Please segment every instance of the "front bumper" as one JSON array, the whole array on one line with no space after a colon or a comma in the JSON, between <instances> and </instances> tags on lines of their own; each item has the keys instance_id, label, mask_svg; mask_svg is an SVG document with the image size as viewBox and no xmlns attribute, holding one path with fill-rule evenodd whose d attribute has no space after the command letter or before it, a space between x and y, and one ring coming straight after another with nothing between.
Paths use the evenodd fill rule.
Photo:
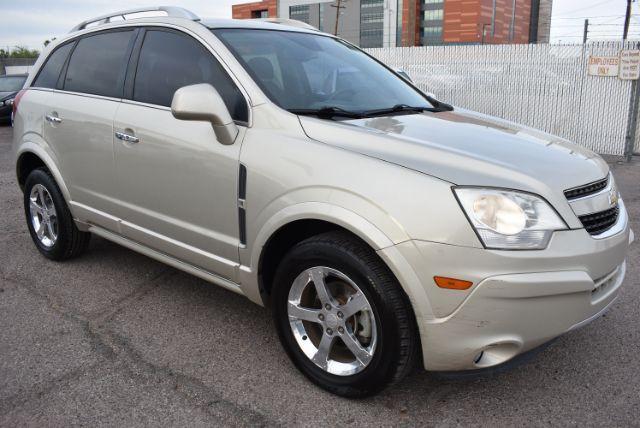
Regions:
<instances>
[{"instance_id":1,"label":"front bumper","mask_svg":"<svg viewBox=\"0 0 640 428\"><path fill-rule=\"evenodd\" d=\"M501 364L566 332L579 327L596 318L607 310L615 300L625 275L625 258L634 234L626 223L619 233L605 239L594 239L584 229L556 232L545 251L497 251L420 241L409 241L395 246L419 279L425 293L410 293L413 306L422 305L416 311L421 337L425 369L440 371L472 370ZM437 275L473 281L474 287L465 291L442 289L436 286L432 278Z\"/></svg>"}]
</instances>

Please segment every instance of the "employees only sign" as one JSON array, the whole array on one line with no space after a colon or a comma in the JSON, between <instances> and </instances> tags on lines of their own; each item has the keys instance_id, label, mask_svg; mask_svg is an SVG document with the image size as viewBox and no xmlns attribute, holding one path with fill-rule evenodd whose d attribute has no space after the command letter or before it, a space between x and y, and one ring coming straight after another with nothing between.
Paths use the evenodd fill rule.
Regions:
<instances>
[{"instance_id":1,"label":"employees only sign","mask_svg":"<svg viewBox=\"0 0 640 428\"><path fill-rule=\"evenodd\" d=\"M618 76L619 70L620 58L617 56L590 56L588 64L588 74L592 76L609 77L613 77Z\"/></svg>"},{"instance_id":2,"label":"employees only sign","mask_svg":"<svg viewBox=\"0 0 640 428\"><path fill-rule=\"evenodd\" d=\"M636 80L640 78L640 50L622 50L618 56L598 56L590 55L588 61L588 75L592 76L607 77L618 77L623 80Z\"/></svg>"}]
</instances>

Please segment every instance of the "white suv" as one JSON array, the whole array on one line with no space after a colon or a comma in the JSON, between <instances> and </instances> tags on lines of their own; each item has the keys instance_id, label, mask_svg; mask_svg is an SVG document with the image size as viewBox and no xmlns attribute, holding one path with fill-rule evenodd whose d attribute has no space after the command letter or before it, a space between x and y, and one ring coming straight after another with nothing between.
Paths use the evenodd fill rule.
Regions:
<instances>
[{"instance_id":1,"label":"white suv","mask_svg":"<svg viewBox=\"0 0 640 428\"><path fill-rule=\"evenodd\" d=\"M624 279L626 250L633 239L625 208L607 164L595 154L555 136L445 104L420 91L411 82L347 42L292 21L202 21L186 10L165 7L121 12L84 22L44 53L14 103L14 145L18 181L23 190L27 225L41 254L57 261L79 255L93 233L245 296L258 304L271 306L282 344L297 367L317 385L344 396L366 396L404 377L419 359L426 369L440 371L477 369L495 366L597 317L611 306ZM139 18L139 13L152 10L167 16Z\"/></svg>"}]
</instances>

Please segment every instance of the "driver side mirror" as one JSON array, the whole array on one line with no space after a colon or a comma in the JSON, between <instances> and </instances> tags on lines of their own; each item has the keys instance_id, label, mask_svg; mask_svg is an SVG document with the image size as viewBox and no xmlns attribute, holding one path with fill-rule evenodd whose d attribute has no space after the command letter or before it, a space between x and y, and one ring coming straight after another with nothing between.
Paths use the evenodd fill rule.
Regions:
<instances>
[{"instance_id":1,"label":"driver side mirror","mask_svg":"<svg viewBox=\"0 0 640 428\"><path fill-rule=\"evenodd\" d=\"M232 118L222 98L216 89L211 84L199 84L191 85L180 88L174 93L171 106L172 115L177 119L181 120L200 121L207 121L211 123L214 131L219 142L224 145L230 145L234 143L239 131Z\"/></svg>"}]
</instances>

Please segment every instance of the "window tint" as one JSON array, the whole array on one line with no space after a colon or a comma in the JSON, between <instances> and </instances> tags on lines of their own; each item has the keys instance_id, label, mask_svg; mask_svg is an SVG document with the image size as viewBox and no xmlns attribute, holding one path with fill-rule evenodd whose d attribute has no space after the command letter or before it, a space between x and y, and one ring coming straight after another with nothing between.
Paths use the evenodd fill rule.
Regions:
<instances>
[{"instance_id":1,"label":"window tint","mask_svg":"<svg viewBox=\"0 0 640 428\"><path fill-rule=\"evenodd\" d=\"M172 32L162 31L147 31L141 50L134 84L133 99L137 101L170 107L175 91L184 86L201 83L209 83L219 92L231 114L234 120L247 121L248 117L247 107L244 98L225 71L214 57L199 43L188 36Z\"/></svg>"},{"instance_id":2,"label":"window tint","mask_svg":"<svg viewBox=\"0 0 640 428\"><path fill-rule=\"evenodd\" d=\"M51 54L42 68L38 76L33 84L34 87L55 88L61 71L67 57L73 46L73 41L72 43L68 43L58 48Z\"/></svg>"},{"instance_id":3,"label":"window tint","mask_svg":"<svg viewBox=\"0 0 640 428\"><path fill-rule=\"evenodd\" d=\"M213 31L230 50L271 100L287 110L317 110L326 107L334 107L355 112L363 112L380 109L389 109L397 105L428 108L433 107L423 95L401 78L362 51L345 42L317 33L251 29L217 29Z\"/></svg>"},{"instance_id":4,"label":"window tint","mask_svg":"<svg viewBox=\"0 0 640 428\"><path fill-rule=\"evenodd\" d=\"M72 54L66 75L64 87L65 90L114 97L121 97L123 92L123 86L129 50L129 44L134 31L122 31L98 34L81 39Z\"/></svg>"}]
</instances>

